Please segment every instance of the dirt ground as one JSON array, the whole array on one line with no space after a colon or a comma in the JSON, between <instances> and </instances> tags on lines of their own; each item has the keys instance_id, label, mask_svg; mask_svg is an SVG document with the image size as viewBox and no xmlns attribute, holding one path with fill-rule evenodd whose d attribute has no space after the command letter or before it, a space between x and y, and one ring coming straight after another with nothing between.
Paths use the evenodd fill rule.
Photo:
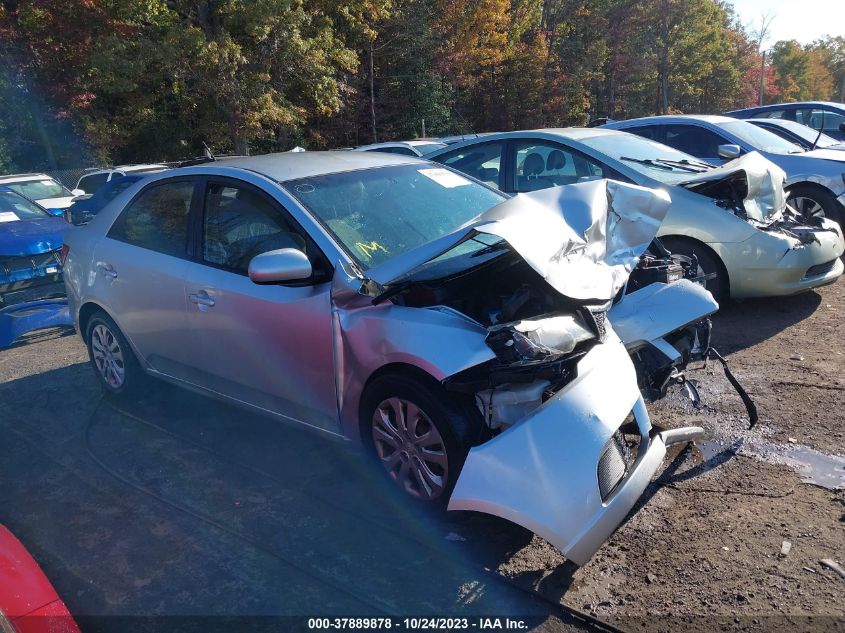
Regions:
<instances>
[{"instance_id":1,"label":"dirt ground","mask_svg":"<svg viewBox=\"0 0 845 633\"><path fill-rule=\"evenodd\" d=\"M465 570L477 565L496 570L514 583L593 614L626 630L704 631L845 630L845 580L819 562L826 558L845 566L845 349L840 322L845 306L845 280L798 297L731 303L714 320L714 343L757 404L761 421L750 431L744 407L717 364L689 372L701 390L702 406L698 411L676 393L649 409L655 423L667 427L698 424L710 431L710 439L699 446L673 450L636 511L585 567L575 568L543 540L505 522L481 515L451 514L441 527L456 552L432 566L438 555L410 556L401 544L372 546L365 530L357 541L355 524L341 524L348 548L338 557L332 519L321 518L318 501L321 491L354 505L347 482L338 485L336 460L321 443L296 444L276 424L172 388L127 412L98 405L98 391L78 336L49 337L0 353L0 423L5 450L0 472L5 476L37 463L44 475L6 480L0 493L0 520L26 539L70 606L86 613L144 610L152 603L161 612L204 612L203 596L219 611L243 591L253 606L273 611L279 590L270 581L282 555L310 566L322 556L334 557L330 571L338 586L348 586L358 572L364 580L354 589L390 600L391 590L429 570L450 569L438 590L445 600L465 600L468 585L489 604L505 605L513 595L494 591ZM76 528L86 536L92 517L129 522L125 533L107 531L76 539L73 525L53 525L49 508L65 503L67 516L74 514L62 484L71 475L91 487ZM226 559L224 544L245 530L280 547L266 563ZM159 507L170 499L194 500L204 512L218 512L201 528L183 523L199 511L176 507L180 516L163 525ZM105 463L116 478L105 497L102 470L89 462L92 456ZM150 543L134 556L108 541L120 537L121 542ZM401 581L390 576L407 553ZM120 568L108 567L116 547ZM296 521L289 517L290 503L297 504ZM169 547L166 565L155 557ZM62 577L61 570L74 565L73 576ZM214 481L214 491L202 490L205 481ZM788 554L780 555L785 540L792 544ZM43 493L40 483L62 492ZM294 482L280 492L278 481ZM203 581L201 595L190 589ZM296 462L296 474L284 471Z\"/></svg>"}]
</instances>

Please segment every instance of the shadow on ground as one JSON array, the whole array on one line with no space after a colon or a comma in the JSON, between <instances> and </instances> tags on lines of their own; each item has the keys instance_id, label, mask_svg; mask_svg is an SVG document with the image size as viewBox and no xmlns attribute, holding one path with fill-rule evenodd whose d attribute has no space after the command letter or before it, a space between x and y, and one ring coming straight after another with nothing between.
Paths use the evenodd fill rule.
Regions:
<instances>
[{"instance_id":1,"label":"shadow on ground","mask_svg":"<svg viewBox=\"0 0 845 633\"><path fill-rule=\"evenodd\" d=\"M351 447L156 381L142 401L101 399L88 366L81 363L0 384L4 457L0 462L0 519L32 550L74 615L95 617L85 622L92 630L127 630L127 622L101 616L179 616L378 615L382 614L457 615L491 614L548 617L554 609L501 582L482 569L497 567L496 560L476 560L463 543L452 540L453 520L425 513L401 500ZM530 539L530 533L506 524L484 532L502 536L485 547L488 557L504 559ZM555 621L565 629L571 622Z\"/></svg>"},{"instance_id":2,"label":"shadow on ground","mask_svg":"<svg viewBox=\"0 0 845 633\"><path fill-rule=\"evenodd\" d=\"M751 347L774 336L786 328L800 322L814 313L821 303L821 295L813 291L787 297L778 297L729 302L722 306L713 319L713 344L721 353L726 354Z\"/></svg>"}]
</instances>

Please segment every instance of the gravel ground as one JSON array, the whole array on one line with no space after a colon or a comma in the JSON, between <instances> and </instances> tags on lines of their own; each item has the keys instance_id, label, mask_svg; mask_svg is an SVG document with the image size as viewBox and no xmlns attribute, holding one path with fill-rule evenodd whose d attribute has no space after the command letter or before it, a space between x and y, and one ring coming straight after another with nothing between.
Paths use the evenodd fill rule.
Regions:
<instances>
[{"instance_id":1,"label":"gravel ground","mask_svg":"<svg viewBox=\"0 0 845 633\"><path fill-rule=\"evenodd\" d=\"M586 566L576 569L543 540L502 521L478 515L450 515L444 529L463 536L462 556L503 574L515 582L631 630L845 630L845 580L819 562L828 558L845 565L845 348L839 319L845 305L845 282L792 298L741 302L726 306L714 320L714 344L729 360L732 370L757 403L761 421L748 431L745 410L717 364L689 372L700 386L703 406L697 410L675 393L651 409L654 421L666 427L698 424L710 431L710 439L699 446L674 450L666 460L664 471L650 487L638 509ZM23 413L9 403L41 403L30 415L36 425L50 414L44 402L81 416L92 415L99 395L78 337L51 335L0 353L0 411ZM784 541L792 544L788 554L781 555ZM166 398L158 411L166 418Z\"/></svg>"}]
</instances>

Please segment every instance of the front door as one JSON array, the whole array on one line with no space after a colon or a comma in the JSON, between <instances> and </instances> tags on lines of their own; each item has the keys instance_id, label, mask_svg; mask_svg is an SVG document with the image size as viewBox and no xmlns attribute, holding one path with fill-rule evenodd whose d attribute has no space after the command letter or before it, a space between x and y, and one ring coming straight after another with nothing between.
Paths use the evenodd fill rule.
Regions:
<instances>
[{"instance_id":1,"label":"front door","mask_svg":"<svg viewBox=\"0 0 845 633\"><path fill-rule=\"evenodd\" d=\"M278 415L322 429L339 432L334 369L329 274L328 266L314 244L281 206L264 191L238 179L209 180L205 186L199 245L196 261L189 266L185 291L191 340L192 383ZM282 248L299 248L307 253L314 269L311 279L291 285L257 285L247 275L249 263L255 255Z\"/></svg>"}]
</instances>

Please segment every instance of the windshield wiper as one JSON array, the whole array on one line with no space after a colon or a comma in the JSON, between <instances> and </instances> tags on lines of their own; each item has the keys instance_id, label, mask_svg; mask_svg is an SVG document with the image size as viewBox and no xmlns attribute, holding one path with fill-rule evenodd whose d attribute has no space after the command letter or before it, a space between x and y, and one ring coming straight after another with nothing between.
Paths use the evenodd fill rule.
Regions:
<instances>
[{"instance_id":1,"label":"windshield wiper","mask_svg":"<svg viewBox=\"0 0 845 633\"><path fill-rule=\"evenodd\" d=\"M698 173L713 167L705 163L693 163L687 160L681 161L677 161L666 159L641 159L623 156L618 160L633 162L665 170L672 171L676 169Z\"/></svg>"},{"instance_id":2,"label":"windshield wiper","mask_svg":"<svg viewBox=\"0 0 845 633\"><path fill-rule=\"evenodd\" d=\"M632 162L670 171L674 170L672 166L666 165L661 164L651 159L640 159L631 157L621 156L618 160Z\"/></svg>"},{"instance_id":3,"label":"windshield wiper","mask_svg":"<svg viewBox=\"0 0 845 633\"><path fill-rule=\"evenodd\" d=\"M684 169L702 171L706 171L714 168L714 166L702 161L691 161L688 159L684 159L679 161L666 159L653 159L657 162Z\"/></svg>"}]
</instances>

